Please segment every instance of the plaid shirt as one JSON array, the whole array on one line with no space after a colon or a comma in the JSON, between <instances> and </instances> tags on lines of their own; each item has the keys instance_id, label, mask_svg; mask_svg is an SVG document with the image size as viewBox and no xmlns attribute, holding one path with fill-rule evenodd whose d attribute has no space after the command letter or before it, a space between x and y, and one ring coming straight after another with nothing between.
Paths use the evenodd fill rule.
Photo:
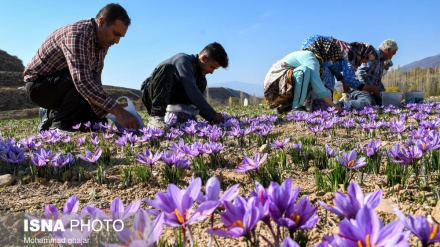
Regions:
<instances>
[{"instance_id":1,"label":"plaid shirt","mask_svg":"<svg viewBox=\"0 0 440 247\"><path fill-rule=\"evenodd\" d=\"M49 36L38 50L36 55L32 59L26 67L24 73L24 81L29 82L35 81L40 78L62 70L69 69L74 84L77 90L89 103L96 114L100 117L104 117L107 112L92 104L90 100L94 100L102 106L108 111L115 107L117 103L114 99L110 98L104 90L100 79L104 64L104 59L108 49L103 48L99 45L97 37L96 26L94 19L87 19L60 28L56 30ZM94 74L98 75L97 80L94 79Z\"/></svg>"},{"instance_id":2,"label":"plaid shirt","mask_svg":"<svg viewBox=\"0 0 440 247\"><path fill-rule=\"evenodd\" d=\"M369 61L368 63L364 63L360 66L356 72L356 77L358 80L366 85L375 85L380 87L380 91L384 91L385 90L382 83L382 77L384 66L383 53L379 48L377 51L378 57L378 59L373 61Z\"/></svg>"}]
</instances>

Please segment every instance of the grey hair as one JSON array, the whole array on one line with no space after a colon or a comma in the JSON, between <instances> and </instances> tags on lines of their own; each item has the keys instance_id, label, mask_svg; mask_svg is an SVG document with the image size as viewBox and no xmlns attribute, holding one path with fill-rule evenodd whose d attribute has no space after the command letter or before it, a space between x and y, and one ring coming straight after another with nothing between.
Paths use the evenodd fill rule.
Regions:
<instances>
[{"instance_id":1,"label":"grey hair","mask_svg":"<svg viewBox=\"0 0 440 247\"><path fill-rule=\"evenodd\" d=\"M380 44L379 48L380 50L391 49L392 51L396 51L398 50L398 46L396 42L395 41L391 39L388 39L384 41Z\"/></svg>"}]
</instances>

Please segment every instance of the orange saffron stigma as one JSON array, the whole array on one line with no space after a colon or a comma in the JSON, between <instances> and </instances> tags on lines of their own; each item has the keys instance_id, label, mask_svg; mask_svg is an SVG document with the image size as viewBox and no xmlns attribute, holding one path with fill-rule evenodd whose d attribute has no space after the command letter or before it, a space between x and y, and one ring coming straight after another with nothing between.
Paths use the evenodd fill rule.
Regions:
<instances>
[{"instance_id":1,"label":"orange saffron stigma","mask_svg":"<svg viewBox=\"0 0 440 247\"><path fill-rule=\"evenodd\" d=\"M348 163L348 167L353 167L355 162L354 160L350 160Z\"/></svg>"},{"instance_id":2,"label":"orange saffron stigma","mask_svg":"<svg viewBox=\"0 0 440 247\"><path fill-rule=\"evenodd\" d=\"M183 224L184 223L184 219L180 213L179 212L177 208L176 208L174 212L175 212L176 215L179 222Z\"/></svg>"},{"instance_id":3,"label":"orange saffron stigma","mask_svg":"<svg viewBox=\"0 0 440 247\"><path fill-rule=\"evenodd\" d=\"M429 239L432 240L438 232L438 224L434 224L432 228L432 229Z\"/></svg>"},{"instance_id":4,"label":"orange saffron stigma","mask_svg":"<svg viewBox=\"0 0 440 247\"><path fill-rule=\"evenodd\" d=\"M243 221L237 220L233 223L234 228L235 227L239 227L243 229L244 229L244 226L242 222Z\"/></svg>"},{"instance_id":5,"label":"orange saffron stigma","mask_svg":"<svg viewBox=\"0 0 440 247\"><path fill-rule=\"evenodd\" d=\"M298 224L300 220L300 215L296 215L294 219L295 223Z\"/></svg>"},{"instance_id":6,"label":"orange saffron stigma","mask_svg":"<svg viewBox=\"0 0 440 247\"><path fill-rule=\"evenodd\" d=\"M365 238L365 246L362 244L361 240L358 240L357 243L359 247L375 247L377 245L371 245L370 240L370 234L367 234Z\"/></svg>"}]
</instances>

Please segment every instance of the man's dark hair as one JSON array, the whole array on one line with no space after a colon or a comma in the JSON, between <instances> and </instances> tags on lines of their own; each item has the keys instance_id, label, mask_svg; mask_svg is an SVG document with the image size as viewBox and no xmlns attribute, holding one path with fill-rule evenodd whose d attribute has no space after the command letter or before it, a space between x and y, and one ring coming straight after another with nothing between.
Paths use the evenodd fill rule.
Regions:
<instances>
[{"instance_id":1,"label":"man's dark hair","mask_svg":"<svg viewBox=\"0 0 440 247\"><path fill-rule=\"evenodd\" d=\"M131 21L126 11L121 5L114 3L110 3L105 6L100 10L96 16L96 19L103 17L106 21L108 25L113 25L116 20L120 20L121 21L128 27L131 23Z\"/></svg>"},{"instance_id":2,"label":"man's dark hair","mask_svg":"<svg viewBox=\"0 0 440 247\"><path fill-rule=\"evenodd\" d=\"M226 52L223 47L219 43L215 42L210 44L209 44L200 52L202 53L206 53L208 57L209 58L216 61L220 64L221 67L226 68L228 67L229 60Z\"/></svg>"}]
</instances>

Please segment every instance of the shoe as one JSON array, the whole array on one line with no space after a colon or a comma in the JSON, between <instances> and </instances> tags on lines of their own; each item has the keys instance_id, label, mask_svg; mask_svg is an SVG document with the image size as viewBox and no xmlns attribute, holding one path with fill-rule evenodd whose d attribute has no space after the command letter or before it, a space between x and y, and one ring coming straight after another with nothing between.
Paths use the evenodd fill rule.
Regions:
<instances>
[{"instance_id":1,"label":"shoe","mask_svg":"<svg viewBox=\"0 0 440 247\"><path fill-rule=\"evenodd\" d=\"M169 130L169 126L165 123L164 118L165 117L155 116L150 116L148 123L148 127L153 128L155 128L165 130Z\"/></svg>"},{"instance_id":2,"label":"shoe","mask_svg":"<svg viewBox=\"0 0 440 247\"><path fill-rule=\"evenodd\" d=\"M75 135L78 131L72 130L64 130L57 128L55 129L59 135L61 135L65 134L67 136L71 136Z\"/></svg>"},{"instance_id":3,"label":"shoe","mask_svg":"<svg viewBox=\"0 0 440 247\"><path fill-rule=\"evenodd\" d=\"M44 130L49 130L50 126L51 127L53 119L48 115L50 115L50 111L44 108L41 108L40 106L39 113L40 123L38 127L38 131L40 132Z\"/></svg>"},{"instance_id":4,"label":"shoe","mask_svg":"<svg viewBox=\"0 0 440 247\"><path fill-rule=\"evenodd\" d=\"M301 107L293 108L292 109L290 112L290 113L299 112L310 112L306 109L307 108L303 106L299 106Z\"/></svg>"}]
</instances>

